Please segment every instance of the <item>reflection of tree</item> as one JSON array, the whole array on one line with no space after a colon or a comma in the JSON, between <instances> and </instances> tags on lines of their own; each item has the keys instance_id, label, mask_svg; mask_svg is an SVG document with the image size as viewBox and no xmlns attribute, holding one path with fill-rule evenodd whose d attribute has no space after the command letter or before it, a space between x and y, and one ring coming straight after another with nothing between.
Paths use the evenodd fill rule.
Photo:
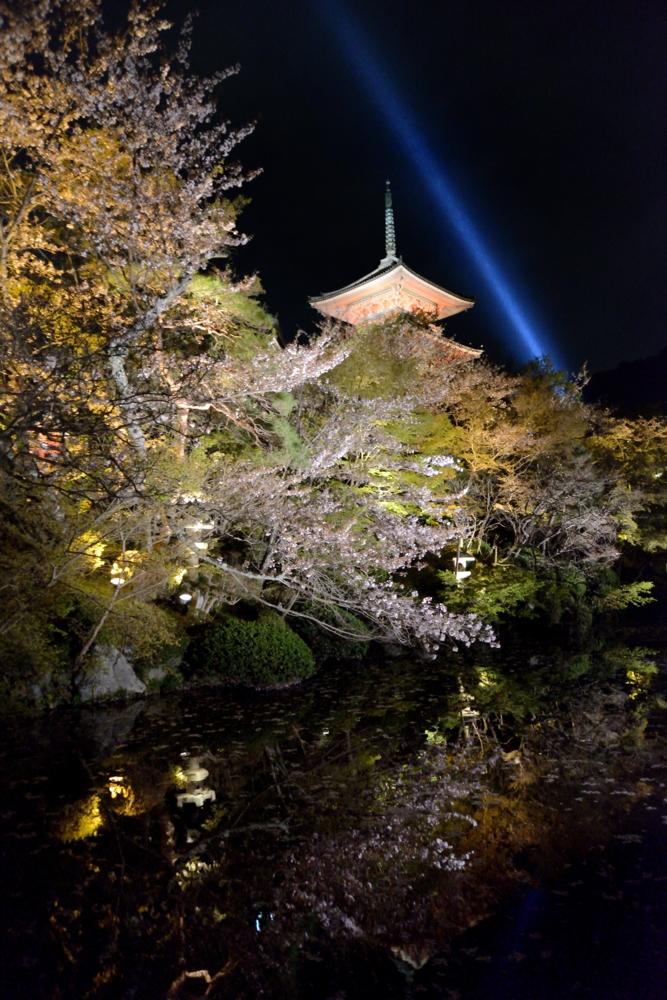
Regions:
<instances>
[{"instance_id":1,"label":"reflection of tree","mask_svg":"<svg viewBox=\"0 0 667 1000\"><path fill-rule=\"evenodd\" d=\"M429 667L395 662L351 674L344 694L332 686L291 693L279 711L267 704L239 704L203 759L218 797L215 810L177 810L174 760L156 767L152 743L164 744L163 718L144 719L145 736L106 760L92 793L100 796L105 824L94 839L71 842L85 895L60 891L50 931L65 949L79 934L77 982L106 976L102 997L117 997L136 981L138 997L203 995L235 998L321 996L305 986L312 969L326 968L342 989L351 968L360 975L393 957L405 973L446 948L453 935L490 912L507 887L527 884L562 865L575 845L606 842L618 811L627 810L646 790L635 781L652 752L650 743L632 747L632 730L650 705L643 693L630 699L624 678L637 653L616 649L605 663L590 657L590 682L582 673L582 658L564 658L559 680L552 657L523 672L459 664L459 677L479 713L465 738L458 678ZM108 790L109 776L121 776L134 795L132 811L118 810ZM64 961L59 980L72 994L74 970ZM409 720L426 718L443 740L426 739L423 725ZM203 706L195 700L185 709L195 723Z\"/></svg>"}]
</instances>

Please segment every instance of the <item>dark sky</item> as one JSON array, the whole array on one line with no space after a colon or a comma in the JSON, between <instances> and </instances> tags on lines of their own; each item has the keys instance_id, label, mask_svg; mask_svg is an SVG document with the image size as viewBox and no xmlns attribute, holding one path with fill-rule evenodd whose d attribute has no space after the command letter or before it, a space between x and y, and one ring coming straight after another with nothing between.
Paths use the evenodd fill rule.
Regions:
<instances>
[{"instance_id":1,"label":"dark sky","mask_svg":"<svg viewBox=\"0 0 667 1000\"><path fill-rule=\"evenodd\" d=\"M667 343L667 4L662 0L350 0L337 0L360 30L459 194L516 296L572 369L588 359L593 370L657 352ZM512 329L456 232L444 223L405 146L352 66L350 47L322 13L326 0L199 0L193 65L203 73L240 61L241 73L221 88L221 108L235 125L255 118L257 131L238 149L245 166L265 170L244 192L253 198L241 221L253 241L235 255L238 271L259 270L269 305L289 338L298 326L311 330L316 318L306 296L336 289L374 269L383 254L383 186L389 176L394 192L398 251L414 270L456 292L478 299L473 311L450 321L448 332L500 359L513 356Z\"/></svg>"}]
</instances>

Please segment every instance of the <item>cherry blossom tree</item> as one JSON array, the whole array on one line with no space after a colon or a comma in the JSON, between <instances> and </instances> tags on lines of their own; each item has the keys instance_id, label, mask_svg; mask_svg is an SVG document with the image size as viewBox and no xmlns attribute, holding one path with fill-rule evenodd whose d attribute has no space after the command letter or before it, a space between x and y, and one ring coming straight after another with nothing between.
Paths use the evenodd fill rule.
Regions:
<instances>
[{"instance_id":1,"label":"cherry blossom tree","mask_svg":"<svg viewBox=\"0 0 667 1000\"><path fill-rule=\"evenodd\" d=\"M0 9L0 359L2 366L0 448L7 590L3 627L8 635L34 611L36 595L75 593L88 603L90 627L81 637L78 664L105 628L159 634L157 600L190 599L192 614L208 615L220 604L250 599L292 615L305 615L348 637L355 634L350 613L364 619L363 635L434 648L445 642L491 641L492 633L472 616L451 614L398 583L394 575L448 544L463 531L459 505L441 475L448 469L416 459L388 428L405 413L405 399L361 398L326 381L354 351L351 329L330 323L307 345L278 346L274 322L257 303L257 279L234 282L224 260L245 238L235 227L242 202L227 193L250 179L229 157L251 128L231 129L217 111L217 88L237 67L201 80L188 72L189 23L171 56L163 40L171 35L157 3L131 3L126 29L114 35L105 32L97 0L3 0Z\"/></svg>"}]
</instances>

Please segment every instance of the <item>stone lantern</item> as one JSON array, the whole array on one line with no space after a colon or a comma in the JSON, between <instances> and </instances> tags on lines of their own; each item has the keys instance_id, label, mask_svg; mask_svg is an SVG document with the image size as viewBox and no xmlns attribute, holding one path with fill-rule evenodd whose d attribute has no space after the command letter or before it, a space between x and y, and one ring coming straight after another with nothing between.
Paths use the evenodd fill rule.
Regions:
<instances>
[{"instance_id":1,"label":"stone lantern","mask_svg":"<svg viewBox=\"0 0 667 1000\"><path fill-rule=\"evenodd\" d=\"M189 760L184 773L186 784L185 792L177 794L176 799L178 808L182 808L184 804L193 804L201 808L206 801L215 801L216 793L213 789L204 787L205 780L209 775L209 771L200 766L200 760L194 757Z\"/></svg>"},{"instance_id":2,"label":"stone lantern","mask_svg":"<svg viewBox=\"0 0 667 1000\"><path fill-rule=\"evenodd\" d=\"M455 570L455 576L458 583L471 576L471 570L468 570L468 565L473 565L476 561L475 557L468 555L461 555L461 540L459 539L457 547L457 554L453 559Z\"/></svg>"}]
</instances>

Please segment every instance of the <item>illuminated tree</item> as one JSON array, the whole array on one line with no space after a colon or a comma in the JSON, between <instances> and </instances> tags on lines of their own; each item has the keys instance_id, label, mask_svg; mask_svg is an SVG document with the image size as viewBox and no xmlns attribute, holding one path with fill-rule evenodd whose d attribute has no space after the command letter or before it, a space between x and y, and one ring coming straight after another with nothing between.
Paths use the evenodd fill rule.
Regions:
<instances>
[{"instance_id":1,"label":"illuminated tree","mask_svg":"<svg viewBox=\"0 0 667 1000\"><path fill-rule=\"evenodd\" d=\"M159 5L132 3L126 32L106 35L96 0L37 0L0 4L0 357L3 369L0 438L6 595L3 629L12 631L35 606L37 594L75 595L87 608L77 662L110 626L134 644L164 641L171 629L154 600L179 594L202 614L243 598L325 621L343 635L351 634L349 611L368 619L371 635L434 646L450 639L492 638L479 622L410 596L393 583L392 574L446 544L460 529L432 508L433 489L404 482L399 501L375 486L369 456L384 452L403 463L405 448L382 428L404 405L350 400L320 382L351 353L347 330L329 325L310 346L278 348L273 322L255 301L260 288L254 278L235 284L221 263L243 239L234 226L241 204L225 194L248 179L228 157L249 129L233 131L218 117L215 92L230 70L203 81L187 73L188 24L174 56L168 56L160 39L170 27L158 18Z\"/></svg>"}]
</instances>

